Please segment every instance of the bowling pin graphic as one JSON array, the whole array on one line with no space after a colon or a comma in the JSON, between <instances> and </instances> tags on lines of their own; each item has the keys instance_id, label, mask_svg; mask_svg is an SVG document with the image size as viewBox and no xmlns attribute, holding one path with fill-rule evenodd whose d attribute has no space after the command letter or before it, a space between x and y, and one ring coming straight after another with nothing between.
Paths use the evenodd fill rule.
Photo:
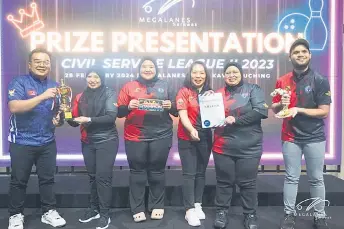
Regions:
<instances>
[{"instance_id":1,"label":"bowling pin graphic","mask_svg":"<svg viewBox=\"0 0 344 229\"><path fill-rule=\"evenodd\" d=\"M327 28L323 19L322 14L324 4L323 0L309 0L309 5L311 13L311 14L310 18L305 28L304 34L306 39L309 41L311 50L323 50L326 44L328 36L328 33Z\"/></svg>"}]
</instances>

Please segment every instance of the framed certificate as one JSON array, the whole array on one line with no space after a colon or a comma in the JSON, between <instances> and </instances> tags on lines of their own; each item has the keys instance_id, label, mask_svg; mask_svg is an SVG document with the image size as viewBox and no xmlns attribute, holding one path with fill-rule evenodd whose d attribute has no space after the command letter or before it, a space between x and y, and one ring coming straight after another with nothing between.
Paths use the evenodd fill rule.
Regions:
<instances>
[{"instance_id":1,"label":"framed certificate","mask_svg":"<svg viewBox=\"0 0 344 229\"><path fill-rule=\"evenodd\" d=\"M138 109L140 110L155 111L162 112L164 110L163 105L163 100L153 99L137 99L139 100L139 104Z\"/></svg>"},{"instance_id":2,"label":"framed certificate","mask_svg":"<svg viewBox=\"0 0 344 229\"><path fill-rule=\"evenodd\" d=\"M215 93L210 95L204 96L199 96L200 113L202 122L202 128L210 128L214 127L223 123L225 119L225 114L224 107L223 98L221 93Z\"/></svg>"}]
</instances>

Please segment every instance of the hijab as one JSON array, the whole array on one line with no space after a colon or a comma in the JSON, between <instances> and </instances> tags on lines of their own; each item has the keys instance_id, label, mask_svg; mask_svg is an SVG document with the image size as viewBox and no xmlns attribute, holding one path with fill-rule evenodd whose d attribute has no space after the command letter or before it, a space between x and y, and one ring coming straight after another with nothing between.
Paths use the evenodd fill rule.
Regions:
<instances>
[{"instance_id":1,"label":"hijab","mask_svg":"<svg viewBox=\"0 0 344 229\"><path fill-rule=\"evenodd\" d=\"M224 70L224 74L228 68L232 66L233 66L239 69L239 71L241 75L241 79L237 85L231 86L227 84L226 85L226 89L229 91L234 91L238 88L242 86L244 83L243 77L244 78L242 67L239 63L233 62L229 62L225 65Z\"/></svg>"},{"instance_id":2,"label":"hijab","mask_svg":"<svg viewBox=\"0 0 344 229\"><path fill-rule=\"evenodd\" d=\"M80 99L80 102L84 105L85 105L84 109L82 111L82 115L88 117L94 117L98 116L102 109L104 105L104 104L98 101L102 98L101 97L105 94L106 89L105 82L105 74L101 66L94 66L89 69L89 70L86 75L87 78L89 74L93 72L97 74L100 78L101 84L98 88L90 88L88 87L84 90Z\"/></svg>"},{"instance_id":3,"label":"hijab","mask_svg":"<svg viewBox=\"0 0 344 229\"><path fill-rule=\"evenodd\" d=\"M143 57L140 62L138 66L139 77L138 77L137 81L142 84L146 86L147 88L147 94L150 94L152 90L152 89L157 81L159 80L158 75L158 66L155 60L156 59L154 59L150 57ZM152 62L154 64L155 68L155 75L152 79L148 80L144 79L141 74L141 72L140 70L142 65L144 61L145 61L148 60Z\"/></svg>"}]
</instances>

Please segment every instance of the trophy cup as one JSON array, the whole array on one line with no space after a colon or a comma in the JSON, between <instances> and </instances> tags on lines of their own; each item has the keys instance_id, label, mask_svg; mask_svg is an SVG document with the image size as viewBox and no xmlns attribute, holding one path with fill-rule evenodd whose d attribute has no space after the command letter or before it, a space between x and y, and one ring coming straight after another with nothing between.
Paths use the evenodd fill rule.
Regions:
<instances>
[{"instance_id":1,"label":"trophy cup","mask_svg":"<svg viewBox=\"0 0 344 229\"><path fill-rule=\"evenodd\" d=\"M58 88L58 92L60 99L60 105L64 105L64 107L62 111L66 120L74 118L72 116L71 108L72 92L72 91L71 87L67 86L65 83L64 79L61 79L61 83L59 87Z\"/></svg>"},{"instance_id":2,"label":"trophy cup","mask_svg":"<svg viewBox=\"0 0 344 229\"><path fill-rule=\"evenodd\" d=\"M288 105L283 105L283 106L282 110L275 115L275 117L280 118L286 118L291 116L292 115L289 109L288 110ZM290 89L288 86L286 89L278 88L273 91L270 95L274 97L274 96L278 95L282 96L282 97L286 95L290 95Z\"/></svg>"}]
</instances>

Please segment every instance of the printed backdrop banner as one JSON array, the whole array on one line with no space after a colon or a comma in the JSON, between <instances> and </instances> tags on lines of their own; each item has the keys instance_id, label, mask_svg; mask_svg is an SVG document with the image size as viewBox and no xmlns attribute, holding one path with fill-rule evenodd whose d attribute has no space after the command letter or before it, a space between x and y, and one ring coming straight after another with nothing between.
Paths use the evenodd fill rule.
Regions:
<instances>
[{"instance_id":1,"label":"printed backdrop banner","mask_svg":"<svg viewBox=\"0 0 344 229\"><path fill-rule=\"evenodd\" d=\"M326 150L326 164L340 165L341 144L341 112L342 74L341 70L342 56L342 0L188 0L59 0L13 0L1 2L1 84L2 108L0 165L9 165L8 141L9 113L7 106L8 83L15 76L27 73L28 52L37 47L45 47L53 53L51 78L59 81L64 78L67 85L72 87L74 96L82 91L86 85L85 74L92 65L101 65L106 73L106 83L118 92L124 83L136 79L138 72L137 66L142 56L151 56L157 59L160 78L168 81L171 86L177 90L181 87L189 66L195 60L203 60L209 69L212 79L212 88L217 89L224 86L223 67L227 61L235 61L242 64L246 81L260 85L265 92L267 104L271 104L271 95L277 78L292 70L288 55L290 45L298 37L305 37L310 41L312 56L312 68L329 77L333 102L329 116L326 122L326 133L328 138ZM59 165L83 165L79 129L66 125L56 130ZM273 165L283 164L280 135L281 120L274 117L270 110L268 119L263 121L264 135L264 151L261 163ZM123 118L116 121L120 137L119 153L115 164L121 166L127 165L123 136ZM174 131L174 141L167 164L171 166L179 166L180 162L177 146L176 131ZM174 119L174 130L179 120ZM210 167L214 163L211 156Z\"/></svg>"}]
</instances>

